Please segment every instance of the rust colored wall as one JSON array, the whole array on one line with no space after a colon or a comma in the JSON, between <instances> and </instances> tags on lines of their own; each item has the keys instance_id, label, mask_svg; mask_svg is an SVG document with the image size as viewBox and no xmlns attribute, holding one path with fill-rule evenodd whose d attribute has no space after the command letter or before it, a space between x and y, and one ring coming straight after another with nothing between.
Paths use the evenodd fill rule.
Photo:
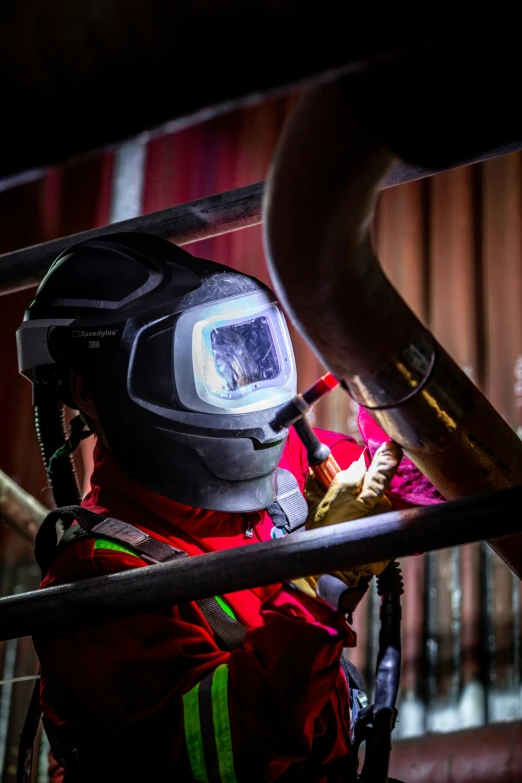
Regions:
<instances>
[{"instance_id":1,"label":"rust colored wall","mask_svg":"<svg viewBox=\"0 0 522 783\"><path fill-rule=\"evenodd\" d=\"M477 729L393 743L390 766L390 776L411 783L522 783L522 723L517 722L507 725L492 725Z\"/></svg>"}]
</instances>

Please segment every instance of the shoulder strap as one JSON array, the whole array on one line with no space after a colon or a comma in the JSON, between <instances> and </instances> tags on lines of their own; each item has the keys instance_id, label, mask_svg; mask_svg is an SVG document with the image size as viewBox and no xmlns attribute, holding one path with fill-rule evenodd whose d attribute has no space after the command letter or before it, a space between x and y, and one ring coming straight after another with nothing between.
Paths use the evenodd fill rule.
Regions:
<instances>
[{"instance_id":1,"label":"shoulder strap","mask_svg":"<svg viewBox=\"0 0 522 783\"><path fill-rule=\"evenodd\" d=\"M102 537L130 547L140 554L140 556L148 562L154 564L168 562L173 560L188 557L187 553L152 537L134 526L121 520L111 517L106 517L79 506L75 506L72 511L75 520L84 532L98 537Z\"/></svg>"},{"instance_id":2,"label":"shoulder strap","mask_svg":"<svg viewBox=\"0 0 522 783\"><path fill-rule=\"evenodd\" d=\"M277 494L276 501L267 508L267 512L272 519L276 527L284 529L288 533L293 532L303 527L306 521L308 510L307 502L300 490L297 480L291 471L281 468L277 468Z\"/></svg>"},{"instance_id":3,"label":"shoulder strap","mask_svg":"<svg viewBox=\"0 0 522 783\"><path fill-rule=\"evenodd\" d=\"M59 543L70 543L82 536L98 536L132 548L146 561L154 564L167 562L188 557L187 553L150 536L134 526L116 518L103 516L80 506L69 506L52 511L46 518L39 529L35 545L35 555L44 575L48 569L57 547L56 525L59 519L64 519L67 529ZM212 630L222 643L224 649L231 650L242 647L246 629L239 621L229 616L214 598L206 598L196 602ZM78 528L70 526L74 520L78 523Z\"/></svg>"},{"instance_id":4,"label":"shoulder strap","mask_svg":"<svg viewBox=\"0 0 522 783\"><path fill-rule=\"evenodd\" d=\"M105 517L82 507L74 505L60 508L53 511L45 518L37 534L35 545L35 556L43 574L47 572L58 545L56 525L59 520L63 520L67 529L64 535L68 541L72 522L76 520L84 533L102 537L124 544L133 548L148 562L152 563L167 562L175 559L187 557L186 553L171 546L155 539L132 525L111 517Z\"/></svg>"},{"instance_id":5,"label":"shoulder strap","mask_svg":"<svg viewBox=\"0 0 522 783\"><path fill-rule=\"evenodd\" d=\"M62 519L65 529L69 528L74 520L73 510L78 506L68 506L53 510L47 515L41 524L37 532L35 542L34 554L42 573L42 578L48 572L51 561L55 555L58 542L57 525Z\"/></svg>"},{"instance_id":6,"label":"shoulder strap","mask_svg":"<svg viewBox=\"0 0 522 783\"><path fill-rule=\"evenodd\" d=\"M222 608L215 597L201 599L196 602L200 610L214 633L222 643L222 646L229 651L236 649L242 648L246 631L245 626L239 621L228 615Z\"/></svg>"}]
</instances>

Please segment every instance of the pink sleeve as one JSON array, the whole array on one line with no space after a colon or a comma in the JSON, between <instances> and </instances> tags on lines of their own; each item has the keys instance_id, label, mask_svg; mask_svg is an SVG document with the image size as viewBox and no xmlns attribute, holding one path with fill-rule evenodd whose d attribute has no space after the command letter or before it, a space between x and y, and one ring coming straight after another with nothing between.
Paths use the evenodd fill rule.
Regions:
<instances>
[{"instance_id":1,"label":"pink sleeve","mask_svg":"<svg viewBox=\"0 0 522 783\"><path fill-rule=\"evenodd\" d=\"M397 473L392 482L388 493L399 507L430 505L444 502L444 498L440 493L410 460L406 455L402 460ZM358 416L358 424L361 435L371 458L381 443L392 440L373 419L367 410L360 406Z\"/></svg>"}]
</instances>

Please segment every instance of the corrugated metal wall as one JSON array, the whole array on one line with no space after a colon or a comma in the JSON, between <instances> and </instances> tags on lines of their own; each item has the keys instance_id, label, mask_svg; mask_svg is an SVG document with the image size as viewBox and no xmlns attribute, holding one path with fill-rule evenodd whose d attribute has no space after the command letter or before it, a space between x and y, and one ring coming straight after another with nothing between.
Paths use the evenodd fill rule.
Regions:
<instances>
[{"instance_id":1,"label":"corrugated metal wall","mask_svg":"<svg viewBox=\"0 0 522 783\"><path fill-rule=\"evenodd\" d=\"M375 228L375 241L385 269L411 306L507 419L522 434L522 230L519 219L522 194L522 155L516 154L383 192ZM522 717L520 671L520 585L487 546L476 545L404 560L404 659L398 736L406 736ZM277 136L293 99L268 103L147 144L140 164L145 187L132 204L147 212L259 180L264 178ZM113 172L118 170L118 156L109 154L53 171L40 181L0 195L1 251L108 222L115 213ZM14 333L32 292L22 292L0 300L0 411L0 466L35 494L49 500L32 424L29 384L17 376ZM267 280L259 226L193 245L190 250ZM24 683L0 689L0 762L5 758L3 782L13 781L16 740L31 684ZM33 586L38 578L27 546L6 529L2 529L2 595ZM377 643L377 597L371 590L356 615L359 646L351 655L371 683ZM338 389L315 412L319 425L357 435L354 403ZM36 662L29 643L25 641L0 645L0 665L4 678L35 672ZM322 373L321 365L301 340L294 336L302 389ZM89 444L85 443L83 452L88 476ZM357 293L347 291L347 308Z\"/></svg>"}]
</instances>

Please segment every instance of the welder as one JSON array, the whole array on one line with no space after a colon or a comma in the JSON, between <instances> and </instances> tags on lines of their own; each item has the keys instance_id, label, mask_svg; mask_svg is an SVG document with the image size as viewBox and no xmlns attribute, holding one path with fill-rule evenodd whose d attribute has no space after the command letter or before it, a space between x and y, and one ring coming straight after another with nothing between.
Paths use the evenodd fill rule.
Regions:
<instances>
[{"instance_id":1,"label":"welder","mask_svg":"<svg viewBox=\"0 0 522 783\"><path fill-rule=\"evenodd\" d=\"M305 498L309 469L304 448L293 429L277 434L269 425L276 412L296 394L296 365L285 318L272 292L256 279L192 255L164 240L138 233L109 235L73 246L58 257L36 292L17 335L20 370L33 382L37 429L57 507L40 529L35 548L45 587L273 539L311 527L368 515L399 505L437 500L430 487L405 459L398 470L400 450L375 426L365 450L346 435L317 431L343 469L326 495L309 482L310 505ZM41 707L59 778L64 768L66 782L112 780L241 781L348 781L356 778L350 746L349 668L341 666L343 649L356 645L346 614L320 597L317 577L306 582L265 587L172 606L114 621L104 621L34 638L41 666ZM91 491L81 500L71 457L81 439L92 433L96 439ZM63 416L64 406L79 412L67 434ZM335 574L352 591L357 580L351 572ZM378 573L386 564L369 564L364 573Z\"/></svg>"}]
</instances>

